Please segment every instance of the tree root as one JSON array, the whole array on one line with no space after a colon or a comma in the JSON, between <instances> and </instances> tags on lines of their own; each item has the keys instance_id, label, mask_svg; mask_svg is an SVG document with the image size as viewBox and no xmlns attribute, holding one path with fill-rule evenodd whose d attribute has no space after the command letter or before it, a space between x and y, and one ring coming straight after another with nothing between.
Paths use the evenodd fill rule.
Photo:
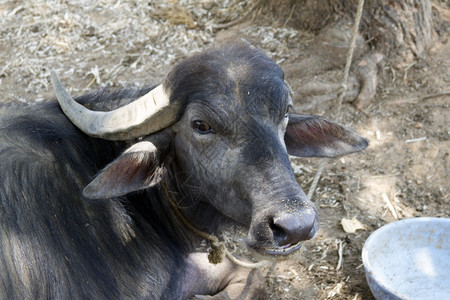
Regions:
<instances>
[{"instance_id":1,"label":"tree root","mask_svg":"<svg viewBox=\"0 0 450 300\"><path fill-rule=\"evenodd\" d=\"M379 53L370 53L362 57L355 69L354 72L360 85L360 89L358 97L353 101L352 100L352 105L359 110L360 110L368 106L368 105L374 98L376 94L377 82L377 67L378 63L382 60L384 56Z\"/></svg>"},{"instance_id":2,"label":"tree root","mask_svg":"<svg viewBox=\"0 0 450 300\"><path fill-rule=\"evenodd\" d=\"M219 30L226 29L230 27L234 26L245 21L255 10L261 6L262 0L260 0L249 9L244 15L237 19L224 24L215 24L211 27L215 30Z\"/></svg>"}]
</instances>

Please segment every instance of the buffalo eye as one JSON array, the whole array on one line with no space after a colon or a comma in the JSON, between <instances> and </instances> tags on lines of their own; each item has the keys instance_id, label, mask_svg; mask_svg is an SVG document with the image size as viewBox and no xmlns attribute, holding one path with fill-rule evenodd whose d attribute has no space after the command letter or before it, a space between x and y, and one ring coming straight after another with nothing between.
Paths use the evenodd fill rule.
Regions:
<instances>
[{"instance_id":1,"label":"buffalo eye","mask_svg":"<svg viewBox=\"0 0 450 300\"><path fill-rule=\"evenodd\" d=\"M203 134L214 133L214 131L211 127L210 125L203 121L197 120L196 120L192 122L192 126L198 133Z\"/></svg>"}]
</instances>

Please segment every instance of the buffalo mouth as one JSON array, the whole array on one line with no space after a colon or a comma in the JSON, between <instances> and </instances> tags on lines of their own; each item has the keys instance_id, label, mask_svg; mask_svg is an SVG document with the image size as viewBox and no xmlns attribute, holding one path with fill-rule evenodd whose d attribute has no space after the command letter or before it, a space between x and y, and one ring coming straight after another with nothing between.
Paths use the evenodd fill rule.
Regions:
<instances>
[{"instance_id":1,"label":"buffalo mouth","mask_svg":"<svg viewBox=\"0 0 450 300\"><path fill-rule=\"evenodd\" d=\"M270 246L266 245L262 246L262 245L259 246L247 244L248 247L258 253L263 255L272 256L287 256L295 252L301 248L302 244L302 242L298 242L294 244L288 244L280 246L274 246L270 245Z\"/></svg>"},{"instance_id":2,"label":"buffalo mouth","mask_svg":"<svg viewBox=\"0 0 450 300\"><path fill-rule=\"evenodd\" d=\"M287 244L282 246L274 247L266 247L263 249L266 254L271 255L276 255L285 256L290 254L300 249L302 244L303 243L299 242L295 244Z\"/></svg>"}]
</instances>

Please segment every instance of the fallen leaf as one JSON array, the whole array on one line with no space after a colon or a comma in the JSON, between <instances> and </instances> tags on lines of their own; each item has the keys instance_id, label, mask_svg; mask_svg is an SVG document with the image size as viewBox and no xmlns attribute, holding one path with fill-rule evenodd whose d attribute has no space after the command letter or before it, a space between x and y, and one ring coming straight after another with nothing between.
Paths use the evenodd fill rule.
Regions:
<instances>
[{"instance_id":1,"label":"fallen leaf","mask_svg":"<svg viewBox=\"0 0 450 300\"><path fill-rule=\"evenodd\" d=\"M358 230L366 230L367 228L367 226L356 219L356 217L351 218L353 219L343 218L341 220L341 224L343 228L346 233L354 233Z\"/></svg>"}]
</instances>

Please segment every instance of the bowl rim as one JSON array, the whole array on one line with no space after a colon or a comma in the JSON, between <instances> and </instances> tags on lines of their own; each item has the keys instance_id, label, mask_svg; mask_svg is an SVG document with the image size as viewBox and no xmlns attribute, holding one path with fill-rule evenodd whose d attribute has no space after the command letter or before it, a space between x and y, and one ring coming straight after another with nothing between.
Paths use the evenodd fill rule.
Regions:
<instances>
[{"instance_id":1,"label":"bowl rim","mask_svg":"<svg viewBox=\"0 0 450 300\"><path fill-rule=\"evenodd\" d=\"M407 296L398 292L399 291L393 291L392 288L385 286L384 282L380 282L377 277L374 276L373 269L368 257L369 247L376 238L381 235L385 232L397 227L404 225L408 223L413 223L436 222L450 225L450 218L440 217L414 217L395 221L384 225L380 227L371 233L364 243L361 256L366 275L371 277L372 281L376 281L380 288L388 292L397 297L400 297L406 299ZM369 286L372 289L373 288Z\"/></svg>"}]
</instances>

